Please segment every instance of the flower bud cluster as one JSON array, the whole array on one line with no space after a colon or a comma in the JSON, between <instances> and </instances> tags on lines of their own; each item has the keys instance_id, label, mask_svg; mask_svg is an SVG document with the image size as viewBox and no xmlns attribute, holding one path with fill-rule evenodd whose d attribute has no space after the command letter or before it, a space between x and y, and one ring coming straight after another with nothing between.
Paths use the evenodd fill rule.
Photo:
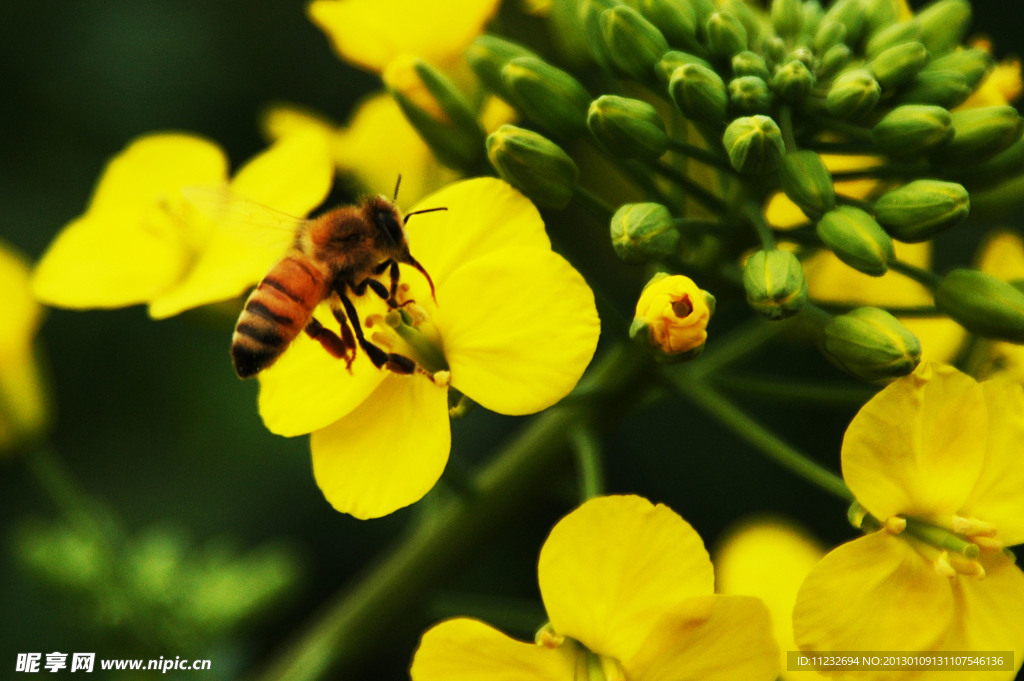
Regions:
<instances>
[{"instance_id":1,"label":"flower bud cluster","mask_svg":"<svg viewBox=\"0 0 1024 681\"><path fill-rule=\"evenodd\" d=\"M468 62L486 88L513 106L521 117L516 126L504 126L487 138L487 157L496 172L543 207L561 208L577 197L593 212L604 194L581 195L578 169L591 170L580 161L579 151L588 145L637 187L628 203L607 205L612 245L624 262L686 272L697 261L704 272L725 272L742 260L743 296L754 311L772 320L793 316L810 302L802 263L817 251L827 250L852 269L877 278L898 264L894 242L923 243L969 218L973 192L1024 177L1024 127L1017 110L1007 104L958 109L983 83L995 63L987 50L963 45L972 17L968 0L936 0L913 16L900 0L835 0L826 6L813 0L770 0L766 11L741 0L636 0L576 0L551 11L552 28L575 53L530 48L492 36L480 36L467 51ZM883 380L913 370L921 348L896 318L880 309L866 308L838 316L815 314L826 354L839 365L869 380ZM934 290L936 308L975 333L1002 338L1024 338L1024 314L1018 290L966 273L943 277L924 272L918 280ZM859 177L876 180L870 190L851 197L838 190L834 154L853 154L869 159ZM806 223L791 236L774 231L764 212L770 198L781 193L805 215ZM796 250L780 249L775 240L793 241Z\"/></svg>"}]
</instances>

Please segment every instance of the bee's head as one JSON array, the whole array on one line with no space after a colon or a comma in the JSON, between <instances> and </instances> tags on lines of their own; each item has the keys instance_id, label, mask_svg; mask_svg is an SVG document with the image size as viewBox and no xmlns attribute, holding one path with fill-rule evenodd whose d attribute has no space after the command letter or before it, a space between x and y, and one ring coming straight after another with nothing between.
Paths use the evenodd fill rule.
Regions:
<instances>
[{"instance_id":1,"label":"bee's head","mask_svg":"<svg viewBox=\"0 0 1024 681\"><path fill-rule=\"evenodd\" d=\"M395 204L382 195L364 200L363 212L364 216L379 232L378 243L382 248L397 253L407 250L402 218Z\"/></svg>"}]
</instances>

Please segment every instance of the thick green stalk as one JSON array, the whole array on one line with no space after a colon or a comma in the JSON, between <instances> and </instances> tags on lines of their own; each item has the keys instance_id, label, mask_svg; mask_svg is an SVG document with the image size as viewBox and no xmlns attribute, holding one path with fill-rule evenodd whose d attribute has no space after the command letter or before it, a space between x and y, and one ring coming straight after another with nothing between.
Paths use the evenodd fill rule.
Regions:
<instances>
[{"instance_id":1,"label":"thick green stalk","mask_svg":"<svg viewBox=\"0 0 1024 681\"><path fill-rule=\"evenodd\" d=\"M396 624L432 583L458 562L468 549L492 532L555 467L566 452L572 432L581 423L607 424L614 415L627 411L626 405L643 393L642 385L646 380L646 359L623 345L612 351L593 369L578 393L540 416L515 440L498 453L489 465L474 476L472 494L449 498L382 559L371 565L353 585L328 602L322 612L258 674L251 677L255 681L311 681L356 661L374 639Z\"/></svg>"}]
</instances>

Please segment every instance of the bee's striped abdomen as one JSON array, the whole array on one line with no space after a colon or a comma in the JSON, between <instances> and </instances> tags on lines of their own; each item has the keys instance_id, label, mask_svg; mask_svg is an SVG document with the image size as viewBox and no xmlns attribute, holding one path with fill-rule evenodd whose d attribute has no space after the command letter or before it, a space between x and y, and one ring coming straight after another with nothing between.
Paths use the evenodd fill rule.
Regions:
<instances>
[{"instance_id":1,"label":"bee's striped abdomen","mask_svg":"<svg viewBox=\"0 0 1024 681\"><path fill-rule=\"evenodd\" d=\"M236 325L232 341L232 354L236 371L240 377L247 378L271 365L308 323L316 306L327 294L328 282L320 270L304 254L296 252L288 255L271 270L249 297Z\"/></svg>"}]
</instances>

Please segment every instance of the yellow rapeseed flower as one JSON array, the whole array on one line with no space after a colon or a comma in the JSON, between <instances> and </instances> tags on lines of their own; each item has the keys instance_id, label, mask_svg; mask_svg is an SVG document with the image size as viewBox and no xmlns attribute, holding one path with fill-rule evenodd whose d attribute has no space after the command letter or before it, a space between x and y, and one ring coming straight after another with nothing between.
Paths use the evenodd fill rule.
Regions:
<instances>
[{"instance_id":1,"label":"yellow rapeseed flower","mask_svg":"<svg viewBox=\"0 0 1024 681\"><path fill-rule=\"evenodd\" d=\"M410 668L413 681L489 681L498 678L522 681L576 681L582 679L645 681L770 681L778 672L778 650L771 636L769 617L763 603L752 597L714 595L712 566L697 531L669 508L632 495L593 498L561 520L553 529L541 551L538 567L539 588L550 622L538 635L536 644L517 641L482 622L461 617L440 623L425 633Z\"/></svg>"},{"instance_id":2,"label":"yellow rapeseed flower","mask_svg":"<svg viewBox=\"0 0 1024 681\"><path fill-rule=\"evenodd\" d=\"M915 372L885 387L861 409L849 426L842 445L843 476L862 507L882 524L882 529L842 545L825 556L810 573L800 590L793 616L796 642L806 651L1012 651L1017 669L1024 654L1024 574L1004 547L1024 542L1024 460L1020 456L1020 443L1024 441L1024 388L1008 381L994 380L981 383L949 366L924 362ZM996 673L957 672L957 679L1013 679L1015 671ZM935 671L934 679L946 679L949 673ZM863 678L863 671L849 673L847 678Z\"/></svg>"},{"instance_id":3,"label":"yellow rapeseed flower","mask_svg":"<svg viewBox=\"0 0 1024 681\"><path fill-rule=\"evenodd\" d=\"M87 211L64 227L43 255L33 274L33 291L40 301L50 305L75 309L120 307L148 303L151 316L162 319L189 308L236 297L258 281L287 248L288 240L276 240L272 246L247 236L245 230L217 230L212 219L184 197L182 188L215 187L293 216L303 216L323 201L329 191L334 171L320 141L313 135L297 135L277 143L245 164L229 182L225 153L214 144L192 134L164 133L141 136L111 160L100 179Z\"/></svg>"},{"instance_id":4,"label":"yellow rapeseed flower","mask_svg":"<svg viewBox=\"0 0 1024 681\"><path fill-rule=\"evenodd\" d=\"M447 207L446 211L415 215L406 228L410 251L428 272L436 288L436 304L424 277L412 268L402 269L400 302L413 301L388 314L386 303L371 295L355 300L363 328L375 344L413 359L434 375L400 375L376 369L361 350L349 370L314 341L301 335L272 367L261 373L260 412L269 430L287 436L310 433L315 478L327 499L337 509L361 518L378 517L419 500L435 483L446 465L450 447L448 385L487 409L506 414L527 414L546 408L565 396L576 384L593 355L600 328L592 293L580 274L552 250L539 213L528 200L501 180L481 178L453 184L421 202L421 208ZM324 305L317 315L328 328L337 324Z\"/></svg>"},{"instance_id":5,"label":"yellow rapeseed flower","mask_svg":"<svg viewBox=\"0 0 1024 681\"><path fill-rule=\"evenodd\" d=\"M781 678L787 681L823 681L825 677L814 671L787 671L787 651L796 650L792 625L792 612L800 586L811 569L820 559L824 553L821 545L792 523L780 518L762 517L744 521L728 531L712 554L718 592L723 594L753 596L762 600L770 612L776 639L780 646Z\"/></svg>"},{"instance_id":6,"label":"yellow rapeseed flower","mask_svg":"<svg viewBox=\"0 0 1024 681\"><path fill-rule=\"evenodd\" d=\"M439 65L454 62L497 10L501 0L445 0L438 2L420 2L416 0L312 0L307 11L311 20L326 33L339 56L347 62L378 73L397 55L407 53Z\"/></svg>"},{"instance_id":7,"label":"yellow rapeseed flower","mask_svg":"<svg viewBox=\"0 0 1024 681\"><path fill-rule=\"evenodd\" d=\"M43 387L34 357L33 340L41 320L41 308L31 294L29 278L29 266L23 257L0 241L0 289L4 294L3 323L0 327L0 453L15 444L38 433L45 426L48 416Z\"/></svg>"}]
</instances>

